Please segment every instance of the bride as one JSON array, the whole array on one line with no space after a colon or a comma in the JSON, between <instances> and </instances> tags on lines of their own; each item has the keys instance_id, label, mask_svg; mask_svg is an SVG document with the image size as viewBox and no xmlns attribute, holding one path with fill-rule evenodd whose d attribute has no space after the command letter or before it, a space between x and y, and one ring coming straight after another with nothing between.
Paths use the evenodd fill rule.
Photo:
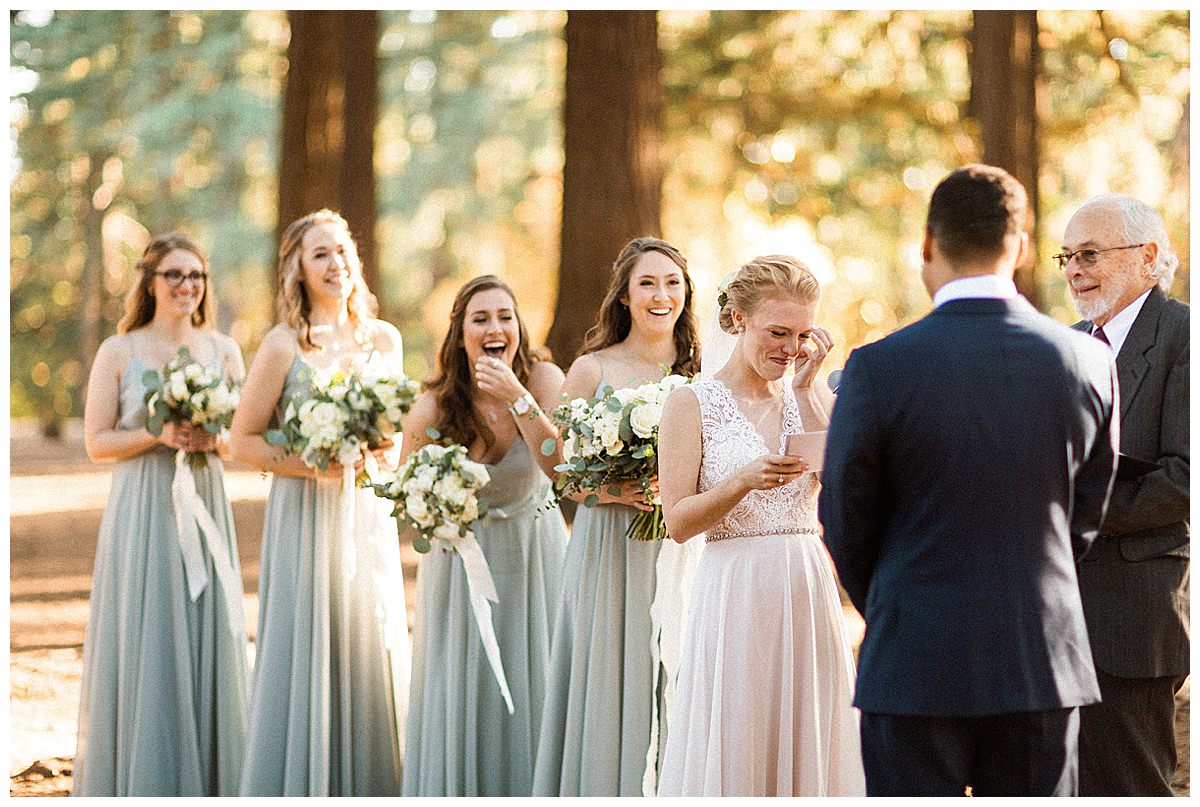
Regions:
<instances>
[{"instance_id":1,"label":"bride","mask_svg":"<svg viewBox=\"0 0 1200 807\"><path fill-rule=\"evenodd\" d=\"M814 378L833 341L827 331L814 325L820 287L808 269L790 256L766 256L743 265L719 300L721 329L737 338L730 359L714 376L676 390L667 400L660 428L660 486L669 535L681 542L704 532L706 543L696 572L658 795L671 796L864 795L865 787L859 751L858 720L852 706L854 667L831 567L817 532L817 479L804 460L781 454L784 433L826 428L832 400ZM790 391L783 377L790 366L796 370Z\"/></svg>"}]
</instances>

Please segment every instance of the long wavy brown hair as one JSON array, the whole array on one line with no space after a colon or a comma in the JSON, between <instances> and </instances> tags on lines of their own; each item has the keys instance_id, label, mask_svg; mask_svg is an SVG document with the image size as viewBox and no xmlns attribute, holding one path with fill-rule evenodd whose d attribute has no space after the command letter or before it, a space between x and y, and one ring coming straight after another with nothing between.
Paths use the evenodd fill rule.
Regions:
<instances>
[{"instance_id":1,"label":"long wavy brown hair","mask_svg":"<svg viewBox=\"0 0 1200 807\"><path fill-rule=\"evenodd\" d=\"M513 310L518 326L519 342L512 366L515 377L526 386L533 362L544 359L545 352L531 347L527 330L518 308L515 296L507 283L492 274L471 279L459 289L452 306L449 329L439 349L437 371L433 379L427 382L427 388L434 397L439 415L435 427L442 435L469 448L477 438L482 439L486 450L495 442L495 435L478 413L473 403L476 388L464 344L464 325L467 306L475 294L492 289L502 289L513 301Z\"/></svg>"},{"instance_id":2,"label":"long wavy brown hair","mask_svg":"<svg viewBox=\"0 0 1200 807\"><path fill-rule=\"evenodd\" d=\"M317 347L311 338L311 303L304 283L301 262L303 240L308 231L318 224L329 223L344 230L348 238L346 261L350 270L352 289L347 301L348 318L352 325L355 340L364 348L370 340L366 325L376 316L378 309L377 299L369 290L363 277L361 264L348 223L339 214L328 209L321 209L292 222L282 236L278 254L275 308L277 321L285 323L296 333L301 350L311 350Z\"/></svg>"},{"instance_id":3,"label":"long wavy brown hair","mask_svg":"<svg viewBox=\"0 0 1200 807\"><path fill-rule=\"evenodd\" d=\"M155 311L155 298L150 292L158 266L166 255L177 249L185 250L197 256L206 274L209 269L208 261L200 245L188 235L177 233L166 233L153 238L145 249L136 266L139 278L125 299L123 315L117 326L118 333L125 333L146 325L153 319ZM213 321L214 308L210 277L205 283L200 303L192 314L191 320L193 327L204 327Z\"/></svg>"},{"instance_id":4,"label":"long wavy brown hair","mask_svg":"<svg viewBox=\"0 0 1200 807\"><path fill-rule=\"evenodd\" d=\"M686 290L684 305L674 328L675 359L670 372L690 377L699 373L701 352L698 322L693 308L694 286L687 269L687 261L676 248L662 239L645 236L631 240L622 249L614 263L609 285L596 323L587 333L579 355L587 354L623 341L630 333L632 322L628 305L620 300L628 294L629 281L634 267L641 256L652 251L665 255L680 268Z\"/></svg>"}]
</instances>

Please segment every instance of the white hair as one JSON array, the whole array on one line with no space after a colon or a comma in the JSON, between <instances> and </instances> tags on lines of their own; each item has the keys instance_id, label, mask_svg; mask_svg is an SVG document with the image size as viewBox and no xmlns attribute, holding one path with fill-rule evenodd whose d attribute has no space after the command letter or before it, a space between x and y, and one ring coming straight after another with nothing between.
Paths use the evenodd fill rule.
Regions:
<instances>
[{"instance_id":1,"label":"white hair","mask_svg":"<svg viewBox=\"0 0 1200 807\"><path fill-rule=\"evenodd\" d=\"M1170 244L1163 220L1158 212L1140 200L1120 194L1108 193L1088 199L1076 213L1097 206L1108 207L1118 212L1122 218L1124 239L1130 243L1154 243L1157 247L1156 262L1149 273L1165 293L1169 293L1179 261Z\"/></svg>"}]
</instances>

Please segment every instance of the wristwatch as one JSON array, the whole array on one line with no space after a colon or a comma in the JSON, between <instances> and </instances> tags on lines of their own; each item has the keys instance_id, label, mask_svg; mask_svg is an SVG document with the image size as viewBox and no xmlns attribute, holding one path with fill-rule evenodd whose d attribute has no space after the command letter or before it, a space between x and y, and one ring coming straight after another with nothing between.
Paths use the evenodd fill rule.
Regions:
<instances>
[{"instance_id":1,"label":"wristwatch","mask_svg":"<svg viewBox=\"0 0 1200 807\"><path fill-rule=\"evenodd\" d=\"M519 417L527 415L536 405L536 401L530 393L527 392L516 399L509 407L510 412Z\"/></svg>"}]
</instances>

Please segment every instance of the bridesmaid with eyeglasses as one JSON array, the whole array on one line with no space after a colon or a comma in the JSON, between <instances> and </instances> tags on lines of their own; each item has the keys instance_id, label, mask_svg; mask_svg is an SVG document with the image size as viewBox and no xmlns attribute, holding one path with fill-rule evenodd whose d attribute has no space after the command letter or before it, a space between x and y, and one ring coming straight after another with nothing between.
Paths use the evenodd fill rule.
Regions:
<instances>
[{"instance_id":1,"label":"bridesmaid with eyeglasses","mask_svg":"<svg viewBox=\"0 0 1200 807\"><path fill-rule=\"evenodd\" d=\"M239 383L245 373L240 350L231 338L215 331L207 258L199 244L186 235L166 234L151 240L138 263L138 280L128 297L118 333L102 342L90 372L84 416L86 453L94 462L113 462L112 486L100 529L85 640L73 794L88 796L212 796L237 794L245 744L248 673L240 571L233 517L224 487L221 457L227 456L225 440L198 427L165 425L157 437L147 430L142 376L149 370L161 370L185 346L194 359L224 374L228 381ZM198 496L216 524L219 536L205 536L201 548L207 583L194 600L189 592L172 496L176 451L203 453L205 464L193 472Z\"/></svg>"}]
</instances>

